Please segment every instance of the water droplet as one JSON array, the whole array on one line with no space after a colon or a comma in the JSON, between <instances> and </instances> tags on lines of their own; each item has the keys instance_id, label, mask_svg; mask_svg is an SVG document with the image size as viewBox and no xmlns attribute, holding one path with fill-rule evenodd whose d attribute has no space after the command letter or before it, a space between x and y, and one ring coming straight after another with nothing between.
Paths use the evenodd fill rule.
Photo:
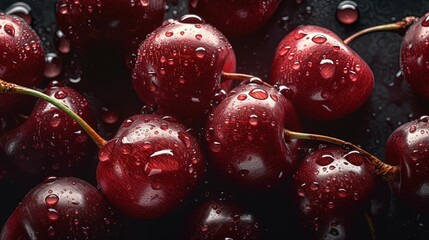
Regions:
<instances>
[{"instance_id":1,"label":"water droplet","mask_svg":"<svg viewBox=\"0 0 429 240\"><path fill-rule=\"evenodd\" d=\"M203 47L199 47L197 48L196 48L195 52L197 57L199 58L203 58L206 54L206 49Z\"/></svg>"},{"instance_id":2,"label":"water droplet","mask_svg":"<svg viewBox=\"0 0 429 240\"><path fill-rule=\"evenodd\" d=\"M359 15L358 6L356 2L348 0L344 0L346 1L342 1L337 5L336 14L337 20L344 24L351 24L357 21L359 17Z\"/></svg>"},{"instance_id":3,"label":"water droplet","mask_svg":"<svg viewBox=\"0 0 429 240\"><path fill-rule=\"evenodd\" d=\"M320 166L326 166L330 164L334 161L334 157L332 155L328 154L325 154L321 156L322 157L316 159L316 164L318 164Z\"/></svg>"},{"instance_id":4,"label":"water droplet","mask_svg":"<svg viewBox=\"0 0 429 240\"><path fill-rule=\"evenodd\" d=\"M48 176L50 177L46 177L44 180L44 183L51 183L57 180L57 177L55 176Z\"/></svg>"},{"instance_id":5,"label":"water droplet","mask_svg":"<svg viewBox=\"0 0 429 240\"><path fill-rule=\"evenodd\" d=\"M185 14L185 15L181 17L178 21L182 23L196 24L200 23L201 24L206 22L203 19L197 15L191 14Z\"/></svg>"},{"instance_id":6,"label":"water droplet","mask_svg":"<svg viewBox=\"0 0 429 240\"><path fill-rule=\"evenodd\" d=\"M425 116L421 116L418 120L418 122L429 122L429 116L423 115Z\"/></svg>"},{"instance_id":7,"label":"water droplet","mask_svg":"<svg viewBox=\"0 0 429 240\"><path fill-rule=\"evenodd\" d=\"M187 133L181 131L179 132L178 133L178 138L184 143L187 148L189 148L191 145L191 140Z\"/></svg>"},{"instance_id":8,"label":"water droplet","mask_svg":"<svg viewBox=\"0 0 429 240\"><path fill-rule=\"evenodd\" d=\"M359 151L355 150L354 150L347 153L343 156L347 161L356 166L360 166L362 165L364 160L362 155L361 155Z\"/></svg>"},{"instance_id":9,"label":"water droplet","mask_svg":"<svg viewBox=\"0 0 429 240\"><path fill-rule=\"evenodd\" d=\"M202 35L200 34L196 34L195 37L197 40L201 40L202 39Z\"/></svg>"},{"instance_id":10,"label":"water droplet","mask_svg":"<svg viewBox=\"0 0 429 240\"><path fill-rule=\"evenodd\" d=\"M292 67L294 70L298 70L300 67L300 63L298 62L294 62L294 65L293 63Z\"/></svg>"},{"instance_id":11,"label":"water droplet","mask_svg":"<svg viewBox=\"0 0 429 240\"><path fill-rule=\"evenodd\" d=\"M317 35L313 36L312 41L316 43L321 44L327 41L327 39L324 35L320 34L315 34Z\"/></svg>"},{"instance_id":12,"label":"water droplet","mask_svg":"<svg viewBox=\"0 0 429 240\"><path fill-rule=\"evenodd\" d=\"M423 21L421 23L422 26L427 27L429 26L429 15L424 18L426 19L423 19Z\"/></svg>"},{"instance_id":13,"label":"water droplet","mask_svg":"<svg viewBox=\"0 0 429 240\"><path fill-rule=\"evenodd\" d=\"M308 34L304 32L306 31L300 30L299 30L295 33L294 38L297 40L301 39L307 35Z\"/></svg>"},{"instance_id":14,"label":"water droplet","mask_svg":"<svg viewBox=\"0 0 429 240\"><path fill-rule=\"evenodd\" d=\"M52 208L48 208L47 216L50 220L54 221L58 220L59 216L59 213L57 212L58 211Z\"/></svg>"},{"instance_id":15,"label":"water droplet","mask_svg":"<svg viewBox=\"0 0 429 240\"><path fill-rule=\"evenodd\" d=\"M335 67L334 62L330 59L322 59L320 63L320 68L319 68L321 76L325 79L329 79L333 77L335 73Z\"/></svg>"},{"instance_id":16,"label":"water droplet","mask_svg":"<svg viewBox=\"0 0 429 240\"><path fill-rule=\"evenodd\" d=\"M52 78L56 77L61 73L62 69L62 61L60 57L55 53L47 53L45 56L45 63L44 76L48 78Z\"/></svg>"},{"instance_id":17,"label":"water droplet","mask_svg":"<svg viewBox=\"0 0 429 240\"><path fill-rule=\"evenodd\" d=\"M222 148L221 143L219 142L215 142L217 141L210 143L210 149L214 152L220 152Z\"/></svg>"},{"instance_id":18,"label":"water droplet","mask_svg":"<svg viewBox=\"0 0 429 240\"><path fill-rule=\"evenodd\" d=\"M103 121L107 124L114 124L118 121L119 117L119 114L117 112L107 109L109 108L103 107L102 110L101 117Z\"/></svg>"},{"instance_id":19,"label":"water droplet","mask_svg":"<svg viewBox=\"0 0 429 240\"><path fill-rule=\"evenodd\" d=\"M13 37L15 36L15 28L12 26L14 25L12 25L8 23L9 24L5 24L4 27L4 31L9 35Z\"/></svg>"},{"instance_id":20,"label":"water droplet","mask_svg":"<svg viewBox=\"0 0 429 240\"><path fill-rule=\"evenodd\" d=\"M133 120L131 119L126 119L123 123L123 127L129 127L133 122Z\"/></svg>"},{"instance_id":21,"label":"water droplet","mask_svg":"<svg viewBox=\"0 0 429 240\"><path fill-rule=\"evenodd\" d=\"M163 185L162 184L159 180L155 179L151 182L151 185L152 189L157 190L158 190L162 189Z\"/></svg>"},{"instance_id":22,"label":"water droplet","mask_svg":"<svg viewBox=\"0 0 429 240\"><path fill-rule=\"evenodd\" d=\"M59 126L62 120L59 114L55 113L50 120L50 122L49 122L51 127L55 128Z\"/></svg>"},{"instance_id":23,"label":"water droplet","mask_svg":"<svg viewBox=\"0 0 429 240\"><path fill-rule=\"evenodd\" d=\"M292 48L289 46L284 46L286 47L282 47L279 51L279 55L282 56L286 55L290 50Z\"/></svg>"},{"instance_id":24,"label":"water droplet","mask_svg":"<svg viewBox=\"0 0 429 240\"><path fill-rule=\"evenodd\" d=\"M337 194L338 196L343 198L347 197L347 192L344 188L340 188L339 190L338 188Z\"/></svg>"},{"instance_id":25,"label":"water droplet","mask_svg":"<svg viewBox=\"0 0 429 240\"><path fill-rule=\"evenodd\" d=\"M56 205L58 203L59 199L59 197L55 194L49 194L47 197L46 195L45 202L48 206L52 206L51 207Z\"/></svg>"},{"instance_id":26,"label":"water droplet","mask_svg":"<svg viewBox=\"0 0 429 240\"><path fill-rule=\"evenodd\" d=\"M60 30L59 29L56 33L56 46L59 52L65 54L70 52L71 48L69 41L65 38L64 33Z\"/></svg>"},{"instance_id":27,"label":"water droplet","mask_svg":"<svg viewBox=\"0 0 429 240\"><path fill-rule=\"evenodd\" d=\"M409 128L409 132L412 133L414 133L416 131L416 127L417 126L413 125Z\"/></svg>"},{"instance_id":28,"label":"water droplet","mask_svg":"<svg viewBox=\"0 0 429 240\"><path fill-rule=\"evenodd\" d=\"M238 171L239 176L244 177L248 175L249 174L249 170L242 169Z\"/></svg>"},{"instance_id":29,"label":"water droplet","mask_svg":"<svg viewBox=\"0 0 429 240\"><path fill-rule=\"evenodd\" d=\"M149 4L149 0L140 0L140 2L143 7L147 7Z\"/></svg>"},{"instance_id":30,"label":"water droplet","mask_svg":"<svg viewBox=\"0 0 429 240\"><path fill-rule=\"evenodd\" d=\"M173 36L173 32L169 31L167 31L166 33L165 31L165 36L168 37L169 37Z\"/></svg>"},{"instance_id":31,"label":"water droplet","mask_svg":"<svg viewBox=\"0 0 429 240\"><path fill-rule=\"evenodd\" d=\"M237 97L238 100L243 101L243 100L247 99L247 95L245 94L239 94Z\"/></svg>"},{"instance_id":32,"label":"water droplet","mask_svg":"<svg viewBox=\"0 0 429 240\"><path fill-rule=\"evenodd\" d=\"M62 91L64 90L60 90L58 91L54 94L55 98L59 99L63 99L67 97L68 96L67 92Z\"/></svg>"},{"instance_id":33,"label":"water droplet","mask_svg":"<svg viewBox=\"0 0 429 240\"><path fill-rule=\"evenodd\" d=\"M56 232L52 226L49 226L48 230L47 231L48 236L51 237L55 237L56 236Z\"/></svg>"},{"instance_id":34,"label":"water droplet","mask_svg":"<svg viewBox=\"0 0 429 240\"><path fill-rule=\"evenodd\" d=\"M249 124L252 126L256 126L258 123L258 119L257 115L253 114L251 116L250 114L249 120Z\"/></svg>"},{"instance_id":35,"label":"water droplet","mask_svg":"<svg viewBox=\"0 0 429 240\"><path fill-rule=\"evenodd\" d=\"M62 15L63 13L63 15L68 13L68 6L65 2L64 4L62 4L58 6L58 10Z\"/></svg>"},{"instance_id":36,"label":"water droplet","mask_svg":"<svg viewBox=\"0 0 429 240\"><path fill-rule=\"evenodd\" d=\"M351 81L354 82L358 79L358 74L357 76L356 72L352 71L349 71L349 76Z\"/></svg>"},{"instance_id":37,"label":"water droplet","mask_svg":"<svg viewBox=\"0 0 429 240\"><path fill-rule=\"evenodd\" d=\"M317 191L319 188L319 183L317 182L312 182L310 186L310 189L313 191Z\"/></svg>"},{"instance_id":38,"label":"water droplet","mask_svg":"<svg viewBox=\"0 0 429 240\"><path fill-rule=\"evenodd\" d=\"M268 94L265 90L258 88L254 88L256 89L251 90L249 93L250 96L256 99L260 100L264 100L268 98Z\"/></svg>"},{"instance_id":39,"label":"water droplet","mask_svg":"<svg viewBox=\"0 0 429 240\"><path fill-rule=\"evenodd\" d=\"M161 150L156 151L153 153L148 157L154 158L153 157L165 155L174 156L174 154L172 150L173 149L163 149Z\"/></svg>"}]
</instances>

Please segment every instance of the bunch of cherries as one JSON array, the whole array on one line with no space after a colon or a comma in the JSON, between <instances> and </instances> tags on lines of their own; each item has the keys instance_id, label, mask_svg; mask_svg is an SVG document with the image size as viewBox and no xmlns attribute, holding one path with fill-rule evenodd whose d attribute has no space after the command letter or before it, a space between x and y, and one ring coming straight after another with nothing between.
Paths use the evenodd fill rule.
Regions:
<instances>
[{"instance_id":1,"label":"bunch of cherries","mask_svg":"<svg viewBox=\"0 0 429 240\"><path fill-rule=\"evenodd\" d=\"M313 24L293 27L277 44L267 77L239 71L241 64L233 44L256 33L273 22L277 11L289 4L278 0L200 0L178 1L146 0L51 0L55 23L55 34L50 42L36 32L30 5L17 1L0 12L0 188L17 194L7 194L7 207L0 239L128 239L141 238L162 239L283 239L292 235L307 239L378 239L388 226L383 222L393 199L398 199L404 208L424 216L429 209L429 116L422 115L402 124L388 135L385 162L351 141L317 133L309 133L306 125L345 119L358 111L369 101L374 89L374 76L371 66L348 45L362 35L380 31L396 31L403 34L399 60L403 76L416 96L427 102L429 98L428 70L429 66L429 14L407 17L399 21L362 30L344 40L327 28ZM353 1L342 1L336 16L346 24L353 24L359 14ZM179 12L168 8L184 6ZM302 3L297 1L291 7L299 8ZM120 115L103 103L124 113ZM58 54L48 53L54 47Z\"/></svg>"}]
</instances>

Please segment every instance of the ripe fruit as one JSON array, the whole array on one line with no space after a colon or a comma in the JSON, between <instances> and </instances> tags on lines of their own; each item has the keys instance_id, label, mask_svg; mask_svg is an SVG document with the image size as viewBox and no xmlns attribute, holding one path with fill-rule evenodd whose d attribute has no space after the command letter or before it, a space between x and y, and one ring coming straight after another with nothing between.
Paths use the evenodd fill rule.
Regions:
<instances>
[{"instance_id":1,"label":"ripe fruit","mask_svg":"<svg viewBox=\"0 0 429 240\"><path fill-rule=\"evenodd\" d=\"M43 182L34 187L25 197L10 216L2 229L0 236L1 239L117 239L117 224L115 214L101 193L94 187L88 183L78 178L70 177L49 177Z\"/></svg>"},{"instance_id":2,"label":"ripe fruit","mask_svg":"<svg viewBox=\"0 0 429 240\"><path fill-rule=\"evenodd\" d=\"M234 37L243 36L253 32L261 28L272 16L281 2L280 0L237 0L233 1L223 0L191 0L189 3L189 11L198 15L205 19L210 24L218 29L228 37ZM220 13L224 17L219 17Z\"/></svg>"},{"instance_id":3,"label":"ripe fruit","mask_svg":"<svg viewBox=\"0 0 429 240\"><path fill-rule=\"evenodd\" d=\"M142 219L154 219L165 215L177 209L190 195L203 179L205 164L201 151L196 140L181 124L170 117L165 117L158 115L141 114L130 117L124 121L114 138L105 144L99 151L99 162L96 174L98 183L102 192L114 206L127 216Z\"/></svg>"},{"instance_id":4,"label":"ripe fruit","mask_svg":"<svg viewBox=\"0 0 429 240\"><path fill-rule=\"evenodd\" d=\"M405 33L402 42L400 52L400 63L403 75L405 79L413 90L421 96L429 100L429 78L427 74L427 71L429 67L428 41L429 35L429 13L426 13L413 24L409 28Z\"/></svg>"},{"instance_id":5,"label":"ripe fruit","mask_svg":"<svg viewBox=\"0 0 429 240\"><path fill-rule=\"evenodd\" d=\"M208 112L218 100L223 98L225 93L221 86L221 71L235 72L235 55L231 46L225 36L198 16L194 15L184 15L178 20L169 20L150 34L141 44L138 51L138 55L132 77L134 88L141 100L147 105L155 105L158 109L157 113L175 116L180 119L191 119L196 122L203 122Z\"/></svg>"},{"instance_id":6,"label":"ripe fruit","mask_svg":"<svg viewBox=\"0 0 429 240\"><path fill-rule=\"evenodd\" d=\"M32 88L38 86L42 78L45 64L44 53L44 49L41 40L34 30L20 17L10 15L0 12L0 50L2 57L0 57L0 78L20 85ZM2 95L0 98L0 116L7 116L13 112L17 112L28 101L27 97L20 95Z\"/></svg>"},{"instance_id":7,"label":"ripe fruit","mask_svg":"<svg viewBox=\"0 0 429 240\"><path fill-rule=\"evenodd\" d=\"M427 190L429 178L429 154L428 150L429 142L429 116L423 116L418 119L407 122L395 129L390 135L386 143L386 161L392 165L398 165L401 169L399 178L390 182L393 192L402 202L419 211L429 211L429 193Z\"/></svg>"},{"instance_id":8,"label":"ripe fruit","mask_svg":"<svg viewBox=\"0 0 429 240\"><path fill-rule=\"evenodd\" d=\"M278 45L275 54L272 65L270 83L284 85L291 89L290 99L300 115L306 118L318 120L329 120L341 118L355 111L367 101L372 92L374 81L373 73L365 61L361 58L334 33L328 29L318 26L307 25L297 28L287 34Z\"/></svg>"},{"instance_id":9,"label":"ripe fruit","mask_svg":"<svg viewBox=\"0 0 429 240\"><path fill-rule=\"evenodd\" d=\"M55 7L57 24L59 29L63 32L73 48L79 53L84 56L97 50L104 49L106 54L113 52L119 51L125 55L135 51L140 43L146 35L162 23L165 12L165 0L145 0L141 1L117 0L90 0L80 1L58 0Z\"/></svg>"},{"instance_id":10,"label":"ripe fruit","mask_svg":"<svg viewBox=\"0 0 429 240\"><path fill-rule=\"evenodd\" d=\"M368 162L366 158L357 151L347 149L334 145L320 148L306 157L303 161L299 163L293 176L292 185L293 198L299 208L299 211L302 216L303 226L308 234L315 239L343 239L350 238L349 225L352 220L356 218L357 214L363 214L363 207L369 204L370 197L376 186L376 174L372 165Z\"/></svg>"},{"instance_id":11,"label":"ripe fruit","mask_svg":"<svg viewBox=\"0 0 429 240\"><path fill-rule=\"evenodd\" d=\"M20 126L5 133L0 139L0 152L3 152L6 159L13 166L22 174L27 175L28 179L36 178L41 179L51 175L61 176L66 175L75 175L83 172L81 169L89 166L88 162L91 158L90 153L94 146L92 142L87 140L89 137L75 121L62 111L45 101L39 100L27 120ZM44 92L48 95L57 99L84 118L90 126L95 126L95 120L92 111L86 99L80 94L71 88L57 85L54 81Z\"/></svg>"},{"instance_id":12,"label":"ripe fruit","mask_svg":"<svg viewBox=\"0 0 429 240\"><path fill-rule=\"evenodd\" d=\"M225 99L221 101L211 113L206 128L206 142L209 147L210 159L213 166L223 176L231 180L231 182L247 189L257 190L268 189L282 181L290 172L295 163L294 155L297 149L297 143L292 140L287 142L284 138L284 128L299 129L300 125L292 104L276 89L265 85L260 80L247 83L243 83L233 89Z\"/></svg>"}]
</instances>

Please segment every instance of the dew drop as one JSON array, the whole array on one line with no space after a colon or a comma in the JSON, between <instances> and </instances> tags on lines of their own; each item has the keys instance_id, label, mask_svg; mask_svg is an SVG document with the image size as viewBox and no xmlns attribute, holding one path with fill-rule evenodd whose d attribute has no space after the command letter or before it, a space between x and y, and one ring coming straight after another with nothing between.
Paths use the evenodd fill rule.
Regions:
<instances>
[{"instance_id":1,"label":"dew drop","mask_svg":"<svg viewBox=\"0 0 429 240\"><path fill-rule=\"evenodd\" d=\"M12 26L14 25L12 25L8 23L9 24L5 24L4 27L4 31L9 35L12 37L16 36L15 35L15 28Z\"/></svg>"},{"instance_id":2,"label":"dew drop","mask_svg":"<svg viewBox=\"0 0 429 240\"><path fill-rule=\"evenodd\" d=\"M329 154L324 154L326 155L323 155L319 158L316 159L316 164L318 164L320 166L326 166L330 164L334 161L334 157L333 156Z\"/></svg>"},{"instance_id":3,"label":"dew drop","mask_svg":"<svg viewBox=\"0 0 429 240\"><path fill-rule=\"evenodd\" d=\"M48 208L47 216L50 220L54 221L58 220L59 216L59 213L57 212L58 211L52 208Z\"/></svg>"},{"instance_id":4,"label":"dew drop","mask_svg":"<svg viewBox=\"0 0 429 240\"><path fill-rule=\"evenodd\" d=\"M166 33L165 31L165 36L168 37L169 37L173 36L173 32L169 31L167 31Z\"/></svg>"},{"instance_id":5,"label":"dew drop","mask_svg":"<svg viewBox=\"0 0 429 240\"><path fill-rule=\"evenodd\" d=\"M254 88L256 89L251 90L249 93L250 96L256 99L260 100L264 100L268 98L268 94L265 90L258 88Z\"/></svg>"},{"instance_id":6,"label":"dew drop","mask_svg":"<svg viewBox=\"0 0 429 240\"><path fill-rule=\"evenodd\" d=\"M45 56L45 61L44 76L48 78L52 78L56 77L61 73L62 69L62 61L60 57L55 53L47 53Z\"/></svg>"},{"instance_id":7,"label":"dew drop","mask_svg":"<svg viewBox=\"0 0 429 240\"><path fill-rule=\"evenodd\" d=\"M140 2L143 7L147 7L149 4L149 0L140 0Z\"/></svg>"},{"instance_id":8,"label":"dew drop","mask_svg":"<svg viewBox=\"0 0 429 240\"><path fill-rule=\"evenodd\" d=\"M118 121L119 117L119 114L117 112L107 109L109 108L103 107L102 110L101 117L104 123L105 122L107 124L114 124Z\"/></svg>"},{"instance_id":9,"label":"dew drop","mask_svg":"<svg viewBox=\"0 0 429 240\"><path fill-rule=\"evenodd\" d=\"M62 120L59 114L55 113L50 120L49 123L51 127L55 128L59 126Z\"/></svg>"},{"instance_id":10,"label":"dew drop","mask_svg":"<svg viewBox=\"0 0 429 240\"><path fill-rule=\"evenodd\" d=\"M203 19L197 15L191 14L186 14L182 16L178 21L182 23L196 24L200 23L201 24L206 22Z\"/></svg>"},{"instance_id":11,"label":"dew drop","mask_svg":"<svg viewBox=\"0 0 429 240\"><path fill-rule=\"evenodd\" d=\"M52 226L49 226L48 230L47 231L48 236L51 237L55 237L56 236L56 232Z\"/></svg>"},{"instance_id":12,"label":"dew drop","mask_svg":"<svg viewBox=\"0 0 429 240\"><path fill-rule=\"evenodd\" d=\"M425 17L425 18L421 23L422 26L427 27L429 26L429 15Z\"/></svg>"},{"instance_id":13,"label":"dew drop","mask_svg":"<svg viewBox=\"0 0 429 240\"><path fill-rule=\"evenodd\" d=\"M348 0L344 0L346 1L342 1L337 5L336 14L337 20L344 24L351 24L357 21L359 17L359 15L358 6L356 2Z\"/></svg>"},{"instance_id":14,"label":"dew drop","mask_svg":"<svg viewBox=\"0 0 429 240\"><path fill-rule=\"evenodd\" d=\"M64 90L60 90L58 91L54 94L55 98L59 99L63 99L67 97L68 96L67 92L62 91Z\"/></svg>"},{"instance_id":15,"label":"dew drop","mask_svg":"<svg viewBox=\"0 0 429 240\"><path fill-rule=\"evenodd\" d=\"M250 114L249 120L249 124L252 126L256 126L258 123L258 119L257 115L253 114L251 116Z\"/></svg>"},{"instance_id":16,"label":"dew drop","mask_svg":"<svg viewBox=\"0 0 429 240\"><path fill-rule=\"evenodd\" d=\"M413 125L409 128L409 132L412 133L414 133L416 131L416 127L417 126Z\"/></svg>"},{"instance_id":17,"label":"dew drop","mask_svg":"<svg viewBox=\"0 0 429 240\"><path fill-rule=\"evenodd\" d=\"M303 31L303 30L299 30L295 33L294 38L297 40L301 39L307 35L308 34Z\"/></svg>"},{"instance_id":18,"label":"dew drop","mask_svg":"<svg viewBox=\"0 0 429 240\"><path fill-rule=\"evenodd\" d=\"M46 195L45 202L48 206L52 206L51 207L56 205L58 203L59 199L59 197L55 194L49 194L47 197Z\"/></svg>"},{"instance_id":19,"label":"dew drop","mask_svg":"<svg viewBox=\"0 0 429 240\"><path fill-rule=\"evenodd\" d=\"M312 184L311 182L310 189L313 191L317 191L319 188L319 183L317 182L313 182Z\"/></svg>"},{"instance_id":20,"label":"dew drop","mask_svg":"<svg viewBox=\"0 0 429 240\"><path fill-rule=\"evenodd\" d=\"M65 54L70 52L71 48L69 41L66 39L64 33L60 30L59 29L56 33L56 46L59 52Z\"/></svg>"},{"instance_id":21,"label":"dew drop","mask_svg":"<svg viewBox=\"0 0 429 240\"><path fill-rule=\"evenodd\" d=\"M238 100L243 101L243 100L247 99L247 95L245 94L239 94L237 97Z\"/></svg>"},{"instance_id":22,"label":"dew drop","mask_svg":"<svg viewBox=\"0 0 429 240\"><path fill-rule=\"evenodd\" d=\"M333 77L335 72L335 67L334 62L330 59L322 59L320 63L320 66L319 70L321 75L324 79L329 79Z\"/></svg>"},{"instance_id":23,"label":"dew drop","mask_svg":"<svg viewBox=\"0 0 429 240\"><path fill-rule=\"evenodd\" d=\"M195 37L197 40L201 40L202 39L202 35L200 34L196 34Z\"/></svg>"},{"instance_id":24,"label":"dew drop","mask_svg":"<svg viewBox=\"0 0 429 240\"><path fill-rule=\"evenodd\" d=\"M215 142L217 141L210 143L210 149L214 152L220 152L222 149L221 143L219 142Z\"/></svg>"},{"instance_id":25,"label":"dew drop","mask_svg":"<svg viewBox=\"0 0 429 240\"><path fill-rule=\"evenodd\" d=\"M198 47L197 49L196 47L195 53L198 58L203 58L206 54L206 49L203 47Z\"/></svg>"},{"instance_id":26,"label":"dew drop","mask_svg":"<svg viewBox=\"0 0 429 240\"><path fill-rule=\"evenodd\" d=\"M282 47L279 51L279 55L282 56L286 55L290 50L292 48L289 46L284 46L286 47Z\"/></svg>"},{"instance_id":27,"label":"dew drop","mask_svg":"<svg viewBox=\"0 0 429 240\"><path fill-rule=\"evenodd\" d=\"M321 44L327 41L327 39L324 35L320 34L315 34L317 35L313 36L312 41L316 43Z\"/></svg>"},{"instance_id":28,"label":"dew drop","mask_svg":"<svg viewBox=\"0 0 429 240\"><path fill-rule=\"evenodd\" d=\"M347 196L347 192L344 188L340 188L339 190L338 188L337 195L342 198L348 197Z\"/></svg>"},{"instance_id":29,"label":"dew drop","mask_svg":"<svg viewBox=\"0 0 429 240\"><path fill-rule=\"evenodd\" d=\"M191 145L191 140L189 136L184 132L180 131L179 133L178 131L178 137L184 144L188 149Z\"/></svg>"}]
</instances>

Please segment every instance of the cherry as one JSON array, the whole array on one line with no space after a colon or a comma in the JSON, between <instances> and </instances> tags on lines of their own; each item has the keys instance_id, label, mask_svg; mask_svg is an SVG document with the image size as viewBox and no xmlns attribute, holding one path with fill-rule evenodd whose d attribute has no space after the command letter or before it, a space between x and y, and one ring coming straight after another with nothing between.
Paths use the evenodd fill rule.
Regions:
<instances>
[{"instance_id":1,"label":"cherry","mask_svg":"<svg viewBox=\"0 0 429 240\"><path fill-rule=\"evenodd\" d=\"M155 114L138 114L131 116L122 123L114 137L108 141L104 140L93 128L78 115L58 100L38 91L0 80L0 93L6 94L17 93L28 95L44 99L69 115L88 133L100 149L98 154L99 160L96 171L96 180L102 192L113 205L117 209L126 216L137 219L152 219L164 216L175 210L189 197L202 181L205 169L205 162L197 139L179 122L172 117Z\"/></svg>"},{"instance_id":2,"label":"cherry","mask_svg":"<svg viewBox=\"0 0 429 240\"><path fill-rule=\"evenodd\" d=\"M208 199L198 204L192 211L189 218L188 227L188 236L186 239L192 240L211 239L247 239L251 240L262 239L263 233L263 229L254 214L246 209L234 200L221 198L217 199Z\"/></svg>"},{"instance_id":3,"label":"cherry","mask_svg":"<svg viewBox=\"0 0 429 240\"><path fill-rule=\"evenodd\" d=\"M82 172L81 168L87 166L93 147L93 143L88 140L88 136L75 121L62 111L45 101L39 100L27 120L20 126L5 133L0 139L0 148L8 162L22 173L32 177L42 179L50 175L54 175L58 176L63 175L77 174ZM95 119L88 102L83 96L71 88L58 85L56 82L52 82L44 92L48 95L57 99L84 118L91 126L95 126Z\"/></svg>"},{"instance_id":4,"label":"cherry","mask_svg":"<svg viewBox=\"0 0 429 240\"><path fill-rule=\"evenodd\" d=\"M296 130L300 129L300 124L292 104L277 90L272 87L263 84L261 80L256 78L249 82L244 82L232 90L225 99L216 106L210 114L206 129L206 142L209 147L212 163L215 168L233 182L250 189L257 190L268 189L276 185L288 175L295 163L294 156L297 150L297 141L284 141L283 132L285 126Z\"/></svg>"},{"instance_id":5,"label":"cherry","mask_svg":"<svg viewBox=\"0 0 429 240\"><path fill-rule=\"evenodd\" d=\"M189 11L202 17L209 23L218 29L228 37L235 37L247 35L254 32L262 27L272 16L277 9L281 1L279 0L237 0L233 1L223 0L191 0L189 3ZM218 17L220 13L225 17Z\"/></svg>"},{"instance_id":6,"label":"cherry","mask_svg":"<svg viewBox=\"0 0 429 240\"><path fill-rule=\"evenodd\" d=\"M0 12L0 49L2 53L0 60L0 78L24 86L32 88L37 87L42 80L45 63L44 54L44 48L39 37L29 24L21 18L17 16L10 15ZM0 116L5 116L18 111L26 104L28 100L25 96L13 95L4 95L0 97Z\"/></svg>"},{"instance_id":7,"label":"cherry","mask_svg":"<svg viewBox=\"0 0 429 240\"><path fill-rule=\"evenodd\" d=\"M429 178L429 154L428 150L429 138L429 116L422 116L418 119L412 120L403 124L394 130L390 135L386 143L386 159L389 164L394 165L399 165L401 170L399 178L390 182L394 193L400 200L418 211L429 211L428 203L429 195L427 189Z\"/></svg>"},{"instance_id":8,"label":"cherry","mask_svg":"<svg viewBox=\"0 0 429 240\"><path fill-rule=\"evenodd\" d=\"M293 176L292 184L294 193L293 198L299 206L299 211L303 217L304 227L310 235L317 236L316 239L345 239L350 238L348 229L350 228L349 223L360 210L361 214L364 206L369 204L370 198L376 186L376 174L373 167L360 152L354 149L347 149L340 146L330 145L321 148L309 155L301 162L298 165Z\"/></svg>"},{"instance_id":9,"label":"cherry","mask_svg":"<svg viewBox=\"0 0 429 240\"><path fill-rule=\"evenodd\" d=\"M118 227L116 216L114 212L99 190L98 190L86 181L73 177L48 177L45 181L39 184L29 191L22 201L9 217L0 234L0 239L117 239Z\"/></svg>"},{"instance_id":10,"label":"cherry","mask_svg":"<svg viewBox=\"0 0 429 240\"><path fill-rule=\"evenodd\" d=\"M305 118L320 120L331 120L341 118L355 111L363 105L371 95L374 83L374 77L371 69L362 58L342 41L334 32L319 26L306 25L294 29L285 36L278 45L275 54L272 64L270 83L284 85L290 88L290 98L298 113Z\"/></svg>"},{"instance_id":11,"label":"cherry","mask_svg":"<svg viewBox=\"0 0 429 240\"><path fill-rule=\"evenodd\" d=\"M71 45L79 54L88 56L94 51L102 49L105 50L105 54L117 50L123 52L124 56L135 51L140 43L145 37L149 33L161 24L163 20L165 12L165 0L147 0L137 1L123 0L119 1L115 0L90 0L80 1L58 0L55 7L56 17L59 30L61 30L69 41Z\"/></svg>"},{"instance_id":12,"label":"cherry","mask_svg":"<svg viewBox=\"0 0 429 240\"><path fill-rule=\"evenodd\" d=\"M400 50L400 62L401 68L404 78L412 89L418 94L424 98L429 99L429 83L428 85L429 78L426 73L429 67L429 55L427 55L429 31L429 13L426 13L413 23L405 33L402 42Z\"/></svg>"},{"instance_id":13,"label":"cherry","mask_svg":"<svg viewBox=\"0 0 429 240\"><path fill-rule=\"evenodd\" d=\"M234 72L236 63L234 52L230 44L223 34L196 15L186 14L178 20L167 20L144 40L138 50L138 56L133 70L132 79L135 90L142 101L147 105L156 105L160 114L173 115L180 119L191 119L196 122L203 122L208 112L215 104L217 100L222 99L225 93L221 85L221 71Z\"/></svg>"}]
</instances>

